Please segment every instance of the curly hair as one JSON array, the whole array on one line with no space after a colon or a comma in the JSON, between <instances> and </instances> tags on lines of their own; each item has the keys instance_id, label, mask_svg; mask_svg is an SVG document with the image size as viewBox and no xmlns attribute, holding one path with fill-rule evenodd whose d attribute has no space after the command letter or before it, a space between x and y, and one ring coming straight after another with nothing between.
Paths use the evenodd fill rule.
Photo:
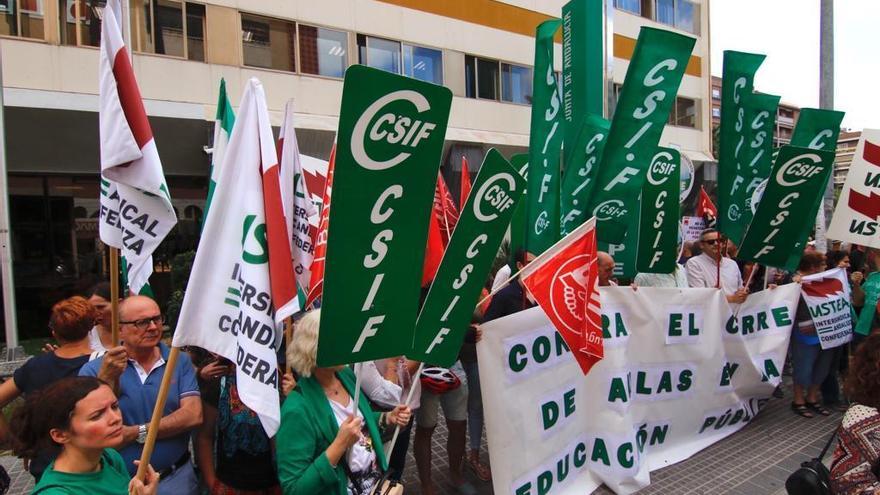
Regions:
<instances>
[{"instance_id":1,"label":"curly hair","mask_svg":"<svg viewBox=\"0 0 880 495\"><path fill-rule=\"evenodd\" d=\"M286 350L287 361L291 367L299 376L306 377L311 376L316 366L318 336L320 321L320 309L316 309L308 312L296 322L292 338Z\"/></svg>"},{"instance_id":2,"label":"curly hair","mask_svg":"<svg viewBox=\"0 0 880 495\"><path fill-rule=\"evenodd\" d=\"M880 335L874 334L867 337L858 347L851 359L844 385L844 390L847 396L853 401L863 405L876 408L880 407Z\"/></svg>"},{"instance_id":3,"label":"curly hair","mask_svg":"<svg viewBox=\"0 0 880 495\"><path fill-rule=\"evenodd\" d=\"M33 458L45 450L61 447L50 438L50 431L54 429L68 430L77 403L100 386L110 386L100 379L93 377L78 376L64 378L41 389L28 394L24 403L13 411L10 423L10 429L14 437L13 450L17 456Z\"/></svg>"},{"instance_id":4,"label":"curly hair","mask_svg":"<svg viewBox=\"0 0 880 495\"><path fill-rule=\"evenodd\" d=\"M95 308L84 298L80 296L74 296L56 303L52 308L48 326L53 332L55 336L61 343L76 342L86 338L90 330L94 325L97 315Z\"/></svg>"}]
</instances>

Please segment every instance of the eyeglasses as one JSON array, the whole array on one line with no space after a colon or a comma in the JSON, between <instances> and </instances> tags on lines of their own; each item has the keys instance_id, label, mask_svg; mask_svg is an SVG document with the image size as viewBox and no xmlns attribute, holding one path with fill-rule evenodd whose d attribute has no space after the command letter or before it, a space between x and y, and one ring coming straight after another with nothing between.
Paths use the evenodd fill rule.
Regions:
<instances>
[{"instance_id":1,"label":"eyeglasses","mask_svg":"<svg viewBox=\"0 0 880 495\"><path fill-rule=\"evenodd\" d=\"M702 240L701 242L705 244L712 245L713 245L719 242L721 240L716 238L714 239Z\"/></svg>"},{"instance_id":2,"label":"eyeglasses","mask_svg":"<svg viewBox=\"0 0 880 495\"><path fill-rule=\"evenodd\" d=\"M132 324L140 330L145 331L150 327L151 323L156 325L160 327L164 324L164 316L160 314L155 316L131 321L120 321L119 324Z\"/></svg>"}]
</instances>

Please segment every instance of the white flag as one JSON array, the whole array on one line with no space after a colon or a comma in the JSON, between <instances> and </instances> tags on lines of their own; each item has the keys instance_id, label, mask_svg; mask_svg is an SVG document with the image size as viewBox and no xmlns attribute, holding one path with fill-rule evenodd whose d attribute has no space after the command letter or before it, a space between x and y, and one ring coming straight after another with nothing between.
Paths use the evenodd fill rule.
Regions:
<instances>
[{"instance_id":1,"label":"white flag","mask_svg":"<svg viewBox=\"0 0 880 495\"><path fill-rule=\"evenodd\" d=\"M313 230L310 223L317 223L319 213L313 202L311 193L308 189L304 174L293 121L293 100L287 102L283 121L278 142L282 198L293 197L292 210L285 210L288 231L292 237L293 264L299 291L303 299L308 291L311 274L310 268L312 263L314 251Z\"/></svg>"},{"instance_id":2,"label":"white flag","mask_svg":"<svg viewBox=\"0 0 880 495\"><path fill-rule=\"evenodd\" d=\"M276 352L280 344L282 320L298 310L291 256L290 243L283 212L291 207L292 197L281 197L276 152L263 88L257 79L250 79L245 88L238 115L225 155L211 208L211 214L207 217L190 276L173 342L174 346L195 345L235 361L238 390L243 403L257 413L267 434L273 437L280 423L279 382Z\"/></svg>"},{"instance_id":3,"label":"white flag","mask_svg":"<svg viewBox=\"0 0 880 495\"><path fill-rule=\"evenodd\" d=\"M121 10L118 0L111 0L104 11L100 59L100 106L99 113L101 164L102 177L101 182L99 235L104 243L120 250L129 266L128 278L130 290L137 293L147 284L152 271L152 253L177 222L154 139L116 16Z\"/></svg>"}]
</instances>

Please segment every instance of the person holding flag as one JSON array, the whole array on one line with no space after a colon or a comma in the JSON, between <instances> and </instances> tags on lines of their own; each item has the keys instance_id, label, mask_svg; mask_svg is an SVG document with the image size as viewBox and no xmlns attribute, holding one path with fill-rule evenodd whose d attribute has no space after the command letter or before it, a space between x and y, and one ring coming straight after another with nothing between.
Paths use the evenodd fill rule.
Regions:
<instances>
[{"instance_id":1,"label":"person holding flag","mask_svg":"<svg viewBox=\"0 0 880 495\"><path fill-rule=\"evenodd\" d=\"M690 258L686 264L686 270L688 281L690 287L712 287L722 289L729 303L739 304L745 301L749 291L743 285L742 275L736 262L722 255L722 238L717 230L710 228L702 231L700 235L700 242L701 254Z\"/></svg>"}]
</instances>

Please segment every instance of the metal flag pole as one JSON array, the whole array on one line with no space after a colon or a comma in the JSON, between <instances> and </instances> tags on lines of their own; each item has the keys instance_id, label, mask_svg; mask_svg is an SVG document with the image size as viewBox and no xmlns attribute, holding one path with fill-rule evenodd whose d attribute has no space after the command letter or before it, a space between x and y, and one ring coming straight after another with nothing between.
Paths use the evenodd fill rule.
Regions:
<instances>
[{"instance_id":1,"label":"metal flag pole","mask_svg":"<svg viewBox=\"0 0 880 495\"><path fill-rule=\"evenodd\" d=\"M13 360L19 344L18 340L12 259L8 191L4 113L5 111L3 96L2 71L2 54L0 54L0 277L2 277L3 307L7 353L6 360Z\"/></svg>"}]
</instances>

